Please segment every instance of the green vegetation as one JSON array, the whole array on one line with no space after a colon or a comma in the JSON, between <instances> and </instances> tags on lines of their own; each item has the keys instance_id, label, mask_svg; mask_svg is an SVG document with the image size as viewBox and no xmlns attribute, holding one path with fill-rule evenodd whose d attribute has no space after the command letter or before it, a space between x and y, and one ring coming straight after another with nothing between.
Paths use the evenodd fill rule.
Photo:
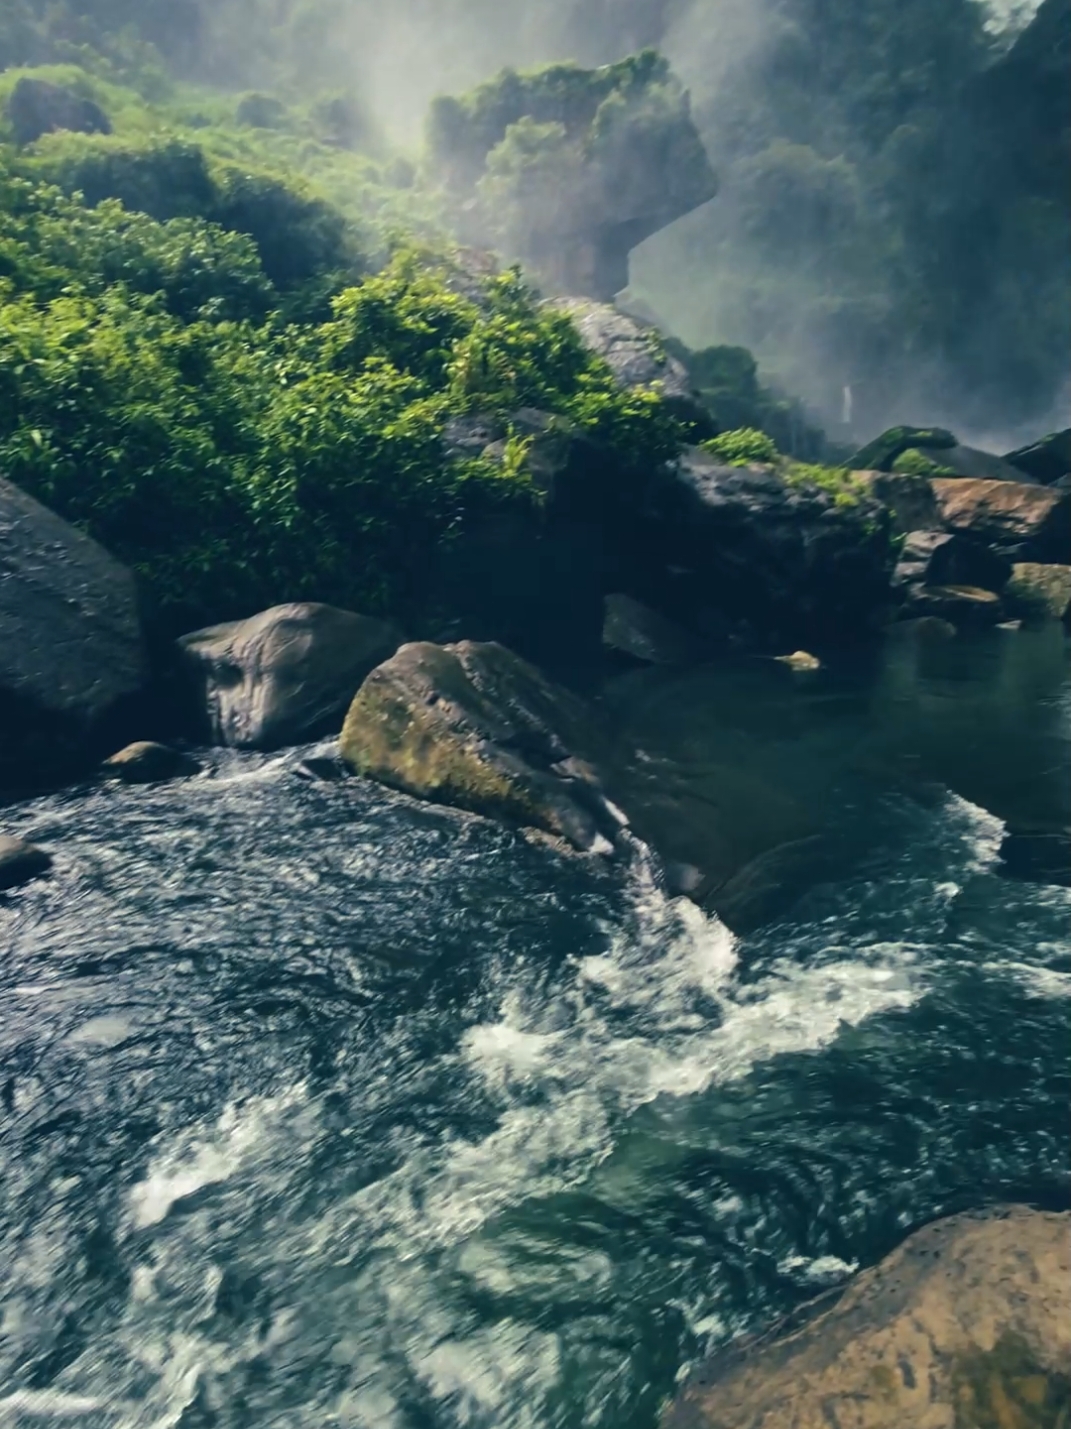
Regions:
<instances>
[{"instance_id":1,"label":"green vegetation","mask_svg":"<svg viewBox=\"0 0 1071 1429\"><path fill-rule=\"evenodd\" d=\"M951 468L943 466L916 448L910 448L900 454L893 463L892 470L897 473L927 477L951 476L955 474Z\"/></svg>"},{"instance_id":2,"label":"green vegetation","mask_svg":"<svg viewBox=\"0 0 1071 1429\"><path fill-rule=\"evenodd\" d=\"M753 428L742 428L726 432L701 444L705 449L728 465L745 466L754 463L774 463L779 455L776 445L771 438L762 432Z\"/></svg>"},{"instance_id":3,"label":"green vegetation","mask_svg":"<svg viewBox=\"0 0 1071 1429\"><path fill-rule=\"evenodd\" d=\"M441 433L450 416L476 409L504 414L526 405L556 413L603 445L626 474L673 452L679 431L657 399L622 393L564 316L542 308L514 272L471 285L445 252L401 247L378 273L361 273L345 254L353 233L340 217L322 227L325 206L300 184L275 179L266 191L232 188L202 152L181 142L127 150L114 140L65 136L29 160L8 153L0 172L0 471L97 537L139 571L157 619L169 630L245 613L282 599L317 598L364 610L420 618L438 548L491 504L538 504L519 440L508 444L504 463L445 458ZM69 164L80 177L105 174L96 208L41 180L44 172L72 179ZM129 198L180 216L154 218L102 193L126 183ZM294 302L313 287L318 303Z\"/></svg>"},{"instance_id":4,"label":"green vegetation","mask_svg":"<svg viewBox=\"0 0 1071 1429\"><path fill-rule=\"evenodd\" d=\"M811 462L802 462L783 455L768 434L753 428L743 428L723 433L702 443L702 447L726 465L744 467L754 464L771 466L789 485L818 487L832 495L838 506L855 506L862 496L864 489L852 471L846 468Z\"/></svg>"}]
</instances>

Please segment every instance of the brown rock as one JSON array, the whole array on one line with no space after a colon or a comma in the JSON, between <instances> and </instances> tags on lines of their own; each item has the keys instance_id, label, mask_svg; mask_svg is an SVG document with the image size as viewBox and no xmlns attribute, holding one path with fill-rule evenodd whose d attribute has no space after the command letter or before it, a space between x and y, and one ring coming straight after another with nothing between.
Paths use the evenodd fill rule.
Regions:
<instances>
[{"instance_id":1,"label":"brown rock","mask_svg":"<svg viewBox=\"0 0 1071 1429\"><path fill-rule=\"evenodd\" d=\"M0 890L7 890L21 885L48 872L52 863L51 855L39 847L14 837L0 835Z\"/></svg>"},{"instance_id":2,"label":"brown rock","mask_svg":"<svg viewBox=\"0 0 1071 1429\"><path fill-rule=\"evenodd\" d=\"M965 585L929 586L910 586L906 594L905 610L912 616L931 617L950 622L957 627L969 627L992 626L1002 619L1003 609L1001 598L992 591Z\"/></svg>"},{"instance_id":3,"label":"brown rock","mask_svg":"<svg viewBox=\"0 0 1071 1429\"><path fill-rule=\"evenodd\" d=\"M666 1414L663 1429L891 1429L1048 1429L1067 1422L1071 1401L1071 1216L1017 1207L951 1217L922 1228L875 1268L858 1276L832 1306L822 1301L804 1323L728 1347L698 1372Z\"/></svg>"},{"instance_id":4,"label":"brown rock","mask_svg":"<svg viewBox=\"0 0 1071 1429\"><path fill-rule=\"evenodd\" d=\"M1008 560L1050 562L1071 561L1071 493L1044 487L1013 482L964 478L935 478L932 483L942 522L948 530L966 535Z\"/></svg>"},{"instance_id":5,"label":"brown rock","mask_svg":"<svg viewBox=\"0 0 1071 1429\"><path fill-rule=\"evenodd\" d=\"M176 778L190 776L200 772L201 765L189 756L168 746L150 741L139 741L129 745L105 761L102 767L105 774L127 783L136 784L162 782Z\"/></svg>"}]
</instances>

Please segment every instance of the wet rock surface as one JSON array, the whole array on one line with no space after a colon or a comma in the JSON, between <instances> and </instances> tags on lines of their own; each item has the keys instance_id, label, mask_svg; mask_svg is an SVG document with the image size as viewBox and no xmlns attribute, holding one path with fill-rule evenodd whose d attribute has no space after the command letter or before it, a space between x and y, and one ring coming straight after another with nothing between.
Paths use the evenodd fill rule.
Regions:
<instances>
[{"instance_id":1,"label":"wet rock surface","mask_svg":"<svg viewBox=\"0 0 1071 1429\"><path fill-rule=\"evenodd\" d=\"M603 794L596 772L584 759L595 738L586 710L572 695L548 682L534 668L499 644L464 642L444 647L424 642L406 645L365 680L347 715L340 742L341 757L353 771L418 797L538 829L565 840L579 851L610 853L626 821Z\"/></svg>"},{"instance_id":2,"label":"wet rock surface","mask_svg":"<svg viewBox=\"0 0 1071 1429\"><path fill-rule=\"evenodd\" d=\"M120 704L142 690L147 674L134 576L103 548L12 484L0 479L0 713L6 734L0 756L0 787L20 787L40 777L61 776L77 768L86 748Z\"/></svg>"},{"instance_id":3,"label":"wet rock surface","mask_svg":"<svg viewBox=\"0 0 1071 1429\"><path fill-rule=\"evenodd\" d=\"M41 848L15 837L0 834L0 891L15 888L47 873L52 865L51 855Z\"/></svg>"},{"instance_id":4,"label":"wet rock surface","mask_svg":"<svg viewBox=\"0 0 1071 1429\"><path fill-rule=\"evenodd\" d=\"M834 1294L770 1334L727 1347L698 1372L663 1418L664 1429L854 1429L975 1429L991 1425L1006 1429L1052 1429L1066 1422L1071 1404L1071 1216L1014 1206L952 1217L924 1227L878 1265L855 1278L842 1294Z\"/></svg>"},{"instance_id":5,"label":"wet rock surface","mask_svg":"<svg viewBox=\"0 0 1071 1429\"><path fill-rule=\"evenodd\" d=\"M103 762L102 771L105 775L130 784L143 784L165 782L175 778L188 777L200 772L201 766L196 759L177 749L152 741L137 741L125 747Z\"/></svg>"},{"instance_id":6,"label":"wet rock surface","mask_svg":"<svg viewBox=\"0 0 1071 1429\"><path fill-rule=\"evenodd\" d=\"M226 623L188 634L179 641L179 654L192 689L196 720L212 743L236 748L271 749L336 731L349 704L367 673L396 650L402 640L401 632L389 623L321 604L295 603L271 608L247 620Z\"/></svg>"}]
</instances>

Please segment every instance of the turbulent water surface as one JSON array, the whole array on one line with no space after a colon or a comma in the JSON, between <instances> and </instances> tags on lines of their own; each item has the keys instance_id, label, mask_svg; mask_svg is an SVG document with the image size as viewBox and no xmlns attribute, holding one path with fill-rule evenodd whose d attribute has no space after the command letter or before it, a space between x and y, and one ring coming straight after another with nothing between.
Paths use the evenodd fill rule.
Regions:
<instances>
[{"instance_id":1,"label":"turbulent water surface","mask_svg":"<svg viewBox=\"0 0 1071 1429\"><path fill-rule=\"evenodd\" d=\"M636 677L618 690L646 750L699 798L715 746L737 767L750 755L825 825L852 829L851 852L772 923L741 941L689 902L667 898L646 866L596 869L481 821L426 808L357 781L315 784L296 777L302 750L275 757L216 755L204 776L171 787L74 790L7 810L4 825L51 848L56 874L0 902L0 1425L124 1429L361 1426L389 1429L650 1429L683 1369L725 1338L761 1324L883 1253L927 1217L1004 1198L1067 1203L1068 889L1006 877L999 854L1005 824L1042 831L1068 824L1068 695L1063 637L1052 631L891 654L870 674L800 681L780 669Z\"/></svg>"}]
</instances>

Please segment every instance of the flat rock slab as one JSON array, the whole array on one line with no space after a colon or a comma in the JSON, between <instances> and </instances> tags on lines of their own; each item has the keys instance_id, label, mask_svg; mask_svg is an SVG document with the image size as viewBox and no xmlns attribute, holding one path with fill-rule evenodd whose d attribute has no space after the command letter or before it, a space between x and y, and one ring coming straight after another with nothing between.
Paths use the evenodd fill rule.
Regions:
<instances>
[{"instance_id":1,"label":"flat rock slab","mask_svg":"<svg viewBox=\"0 0 1071 1429\"><path fill-rule=\"evenodd\" d=\"M727 1347L694 1376L663 1419L663 1429L910 1429L1049 1429L1067 1424L1071 1404L1071 1215L1009 1207L948 1218L922 1228L876 1267L857 1276L831 1308L822 1308L799 1327Z\"/></svg>"},{"instance_id":2,"label":"flat rock slab","mask_svg":"<svg viewBox=\"0 0 1071 1429\"><path fill-rule=\"evenodd\" d=\"M943 525L950 531L962 534L986 546L996 554L1012 561L1071 562L1071 493L1042 486L1005 481L964 478L934 478L932 485Z\"/></svg>"}]
</instances>

